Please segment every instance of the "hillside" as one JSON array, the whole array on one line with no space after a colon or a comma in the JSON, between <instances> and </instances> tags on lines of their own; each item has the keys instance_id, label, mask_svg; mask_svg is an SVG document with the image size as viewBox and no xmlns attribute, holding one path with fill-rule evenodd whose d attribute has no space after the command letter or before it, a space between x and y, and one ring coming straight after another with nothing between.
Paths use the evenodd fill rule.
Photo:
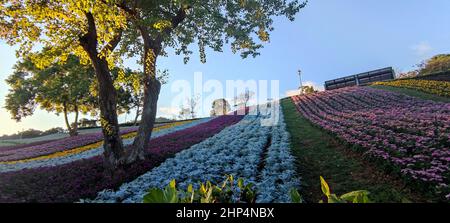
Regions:
<instances>
[{"instance_id":1,"label":"hillside","mask_svg":"<svg viewBox=\"0 0 450 223\"><path fill-rule=\"evenodd\" d=\"M230 115L162 124L154 129L145 160L126 167L112 178L105 174L102 162L102 135L98 132L49 141L1 148L0 156L0 202L141 202L149 188L161 188L168 184L171 179L175 179L179 188L184 189L190 184L196 185L207 180L217 183L222 182L228 174L254 185L256 202L270 203L275 202L291 202L290 189L297 189L306 202L316 202L322 199L319 177L323 176L327 179L334 193L340 194L361 189L370 190L369 199L376 202L424 202L449 201L450 148L450 103L438 102L411 97L404 94L367 87L351 87L336 90L296 96L281 100L281 109L275 105L252 107L247 115ZM136 134L136 128L123 128L121 132L125 145L129 146Z\"/></svg>"},{"instance_id":2,"label":"hillside","mask_svg":"<svg viewBox=\"0 0 450 223\"><path fill-rule=\"evenodd\" d=\"M363 154L363 158L378 166L377 170L382 170L392 176L399 176L407 187L412 188L427 196L439 200L449 199L450 150L450 141L448 137L450 129L450 103L444 103L422 100L399 93L364 87L354 87L318 93L313 95L296 96L292 99L301 115L314 125L334 136L338 139L338 147L342 147L340 143L351 152L357 152ZM393 185L396 181L390 181Z\"/></svg>"}]
</instances>

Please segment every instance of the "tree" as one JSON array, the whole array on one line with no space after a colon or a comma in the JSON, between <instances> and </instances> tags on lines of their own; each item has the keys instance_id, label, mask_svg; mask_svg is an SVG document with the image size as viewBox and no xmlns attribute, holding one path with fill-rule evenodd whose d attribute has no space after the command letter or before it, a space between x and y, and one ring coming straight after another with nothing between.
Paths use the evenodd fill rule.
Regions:
<instances>
[{"instance_id":1,"label":"tree","mask_svg":"<svg viewBox=\"0 0 450 223\"><path fill-rule=\"evenodd\" d=\"M175 48L176 54L184 54L184 60L186 64L192 51L188 47L193 43L197 43L199 49L201 62L206 62L205 48L209 47L216 51L221 51L225 43L230 45L233 52L240 52L243 58L260 55L258 50L263 47L261 43L269 41L269 31L272 31L273 16L285 15L292 21L297 12L307 4L300 3L296 0L291 2L276 0L248 1L227 1L223 0L213 1L195 1L191 0L169 1L160 0L150 1L132 0L128 1L116 1L116 5L126 16L128 23L122 46L122 52L128 52L129 56L140 55L144 73L144 103L141 123L139 127L138 134L133 143L133 150L128 162L144 158L144 147L148 144L155 118L159 93L161 85L155 74L157 57L167 55L165 48Z\"/></svg>"},{"instance_id":2,"label":"tree","mask_svg":"<svg viewBox=\"0 0 450 223\"><path fill-rule=\"evenodd\" d=\"M188 47L193 43L197 43L201 61L206 62L205 48L209 47L216 51L222 51L223 44L229 44L234 53L240 52L242 57L257 56L264 43L269 41L274 16L285 16L292 21L296 13L307 4L296 0L288 2L284 0L238 1L219 0L215 1L199 0L179 0L175 1L159 0L152 1L132 0L87 0L33 1L18 0L0 4L0 22L1 26L0 35L11 44L20 43L19 53L27 50L32 43L40 43L46 45L53 45L57 49L64 49L85 56L82 58L89 58L95 69L98 82L101 116L104 138L106 163L114 167L124 162L124 153L121 139L118 134L118 127L116 109L117 98L110 75L110 68L118 61L119 55L133 56L137 55L141 56L140 62L143 66L144 99L141 122L130 153L127 158L128 163L140 159L144 159L144 149L148 144L155 119L158 99L161 83L156 74L156 64L158 56L165 56L167 48L174 48L176 53L185 55L184 61L187 62L192 51ZM113 51L120 42L120 51Z\"/></svg>"},{"instance_id":3,"label":"tree","mask_svg":"<svg viewBox=\"0 0 450 223\"><path fill-rule=\"evenodd\" d=\"M132 109L136 110L134 121L134 125L137 125L139 116L142 115L142 111L144 94L144 90L143 85L141 82L144 76L143 72L139 71L132 71L131 69L127 68L123 70L116 68L112 70L113 77L115 75L115 84L121 85L120 86L118 94L119 95L118 106L120 108L124 108L121 110L126 110L127 112ZM168 70L157 70L158 78L163 85L165 83L165 79L168 75Z\"/></svg>"},{"instance_id":4,"label":"tree","mask_svg":"<svg viewBox=\"0 0 450 223\"><path fill-rule=\"evenodd\" d=\"M112 73L118 96L118 112L124 112L129 113L129 110L136 109L136 113L134 121L134 125L136 125L139 117L141 114L141 109L143 105L143 87L141 83L141 80L143 76L143 73L138 71L133 71L128 68L124 69L114 68L111 73Z\"/></svg>"},{"instance_id":5,"label":"tree","mask_svg":"<svg viewBox=\"0 0 450 223\"><path fill-rule=\"evenodd\" d=\"M190 111L189 108L185 107L184 108L182 104L180 107L180 111L178 117L180 120L184 120L188 119L190 115Z\"/></svg>"},{"instance_id":6,"label":"tree","mask_svg":"<svg viewBox=\"0 0 450 223\"><path fill-rule=\"evenodd\" d=\"M450 71L450 54L441 54L434 56L428 60L425 61L418 65L418 71L419 75L423 75L440 72L446 71Z\"/></svg>"},{"instance_id":7,"label":"tree","mask_svg":"<svg viewBox=\"0 0 450 223\"><path fill-rule=\"evenodd\" d=\"M108 170L114 170L118 166L124 163L125 157L122 141L119 135L119 127L117 117L117 96L109 70L116 65L120 58L114 51L121 39L123 30L126 26L126 20L122 12L115 7L112 1L101 2L93 0L75 0L43 1L13 0L0 2L0 38L5 39L11 45L19 45L17 52L18 56L25 57L32 51L35 46L42 46L49 49L45 54L32 58L38 67L46 67L55 61L64 62L71 53L80 57L83 63L91 63L95 71L99 96L100 120L104 137L104 149L105 165Z\"/></svg>"},{"instance_id":8,"label":"tree","mask_svg":"<svg viewBox=\"0 0 450 223\"><path fill-rule=\"evenodd\" d=\"M199 96L193 96L195 97L188 98L187 101L187 107L186 107L182 104L181 106L180 104L180 109L179 118L182 119L189 119L187 118L195 119L196 117L196 108L198 104Z\"/></svg>"},{"instance_id":9,"label":"tree","mask_svg":"<svg viewBox=\"0 0 450 223\"><path fill-rule=\"evenodd\" d=\"M231 109L230 105L226 99L217 99L213 101L212 105L212 109L210 113L211 116L218 116L225 115L229 113Z\"/></svg>"},{"instance_id":10,"label":"tree","mask_svg":"<svg viewBox=\"0 0 450 223\"><path fill-rule=\"evenodd\" d=\"M247 110L248 104L250 100L255 94L255 92L251 91L247 88L244 92L240 94L236 97L235 98L235 105L239 105L243 107L244 108L245 114L247 114Z\"/></svg>"},{"instance_id":11,"label":"tree","mask_svg":"<svg viewBox=\"0 0 450 223\"><path fill-rule=\"evenodd\" d=\"M318 91L316 90L315 90L313 86L308 86L309 85L305 86L302 86L301 92L303 93L301 94L310 94L315 93Z\"/></svg>"},{"instance_id":12,"label":"tree","mask_svg":"<svg viewBox=\"0 0 450 223\"><path fill-rule=\"evenodd\" d=\"M191 118L194 119L196 118L196 108L198 105L199 98L200 97L196 96L194 97L193 97L189 99L188 100L188 104L191 115Z\"/></svg>"},{"instance_id":13,"label":"tree","mask_svg":"<svg viewBox=\"0 0 450 223\"><path fill-rule=\"evenodd\" d=\"M95 114L96 100L89 92L90 86L92 82L92 77L93 69L89 66L85 65L81 65L79 60L76 56L70 55L64 64L54 64L44 69L40 69L28 58L23 61L17 63L14 68L14 72L6 81L11 87L6 98L6 103L5 107L16 121L21 121L22 118L32 115L37 105L50 112L54 112L58 115L63 113L66 126L71 136L78 135L78 119L79 113L87 114L88 113ZM68 113L75 113L75 119L73 124L69 124Z\"/></svg>"}]
</instances>

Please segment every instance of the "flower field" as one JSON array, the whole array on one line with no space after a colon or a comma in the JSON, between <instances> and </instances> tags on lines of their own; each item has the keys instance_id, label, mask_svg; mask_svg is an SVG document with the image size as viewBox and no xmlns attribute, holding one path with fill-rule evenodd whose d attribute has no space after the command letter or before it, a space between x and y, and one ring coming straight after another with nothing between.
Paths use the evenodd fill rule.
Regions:
<instances>
[{"instance_id":1,"label":"flower field","mask_svg":"<svg viewBox=\"0 0 450 223\"><path fill-rule=\"evenodd\" d=\"M188 148L216 134L226 127L234 124L241 120L243 116L222 116L193 126L158 137L152 139L149 146L146 150L147 155L146 160L133 164L118 172L112 177L104 174L103 160L101 156L95 156L90 158L82 159L61 165L41 167L10 172L0 173L0 202L73 202L85 198L94 198L99 191L120 186L122 183L130 181L145 173L169 157L178 152Z\"/></svg>"},{"instance_id":2,"label":"flower field","mask_svg":"<svg viewBox=\"0 0 450 223\"><path fill-rule=\"evenodd\" d=\"M185 189L190 183L197 187L199 183L207 180L217 183L223 181L226 174L231 175L237 178L242 178L247 182L255 184L258 192L256 202L290 202L288 191L299 186L299 180L296 175L294 164L294 160L289 151L289 135L286 131L282 115L278 125L270 126L261 126L261 121L270 117L270 112L263 112L256 115L248 115L240 122L223 130L218 134L199 143L186 150L182 151L149 172L128 183L123 184L118 190L105 190L99 193L95 200L86 200L90 202L141 202L148 189L154 187L162 188L169 183L171 179L175 179L179 187Z\"/></svg>"},{"instance_id":3,"label":"flower field","mask_svg":"<svg viewBox=\"0 0 450 223\"><path fill-rule=\"evenodd\" d=\"M364 87L346 88L309 95L291 97L302 115L318 126L332 133L345 142L363 149L368 156L373 158L385 166L400 174L407 180L444 199L450 199L450 118L450 104L422 100L396 93Z\"/></svg>"},{"instance_id":4,"label":"flower field","mask_svg":"<svg viewBox=\"0 0 450 223\"><path fill-rule=\"evenodd\" d=\"M4 162L0 162L0 172L4 172L15 171L27 168L34 168L39 167L54 166L72 162L81 159L85 159L101 155L103 152L103 146L101 141L96 143L95 143L51 154L37 157L14 161ZM167 134L185 129L203 123L210 121L209 117L201 120L191 121L177 122L155 127L152 134L152 138L160 137ZM124 145L130 145L135 135L135 131L122 136Z\"/></svg>"},{"instance_id":5,"label":"flower field","mask_svg":"<svg viewBox=\"0 0 450 223\"><path fill-rule=\"evenodd\" d=\"M150 188L164 188L174 178L180 190L186 190L191 183L198 190L200 182L210 181L214 184L222 183L229 175L255 185L256 203L280 203L291 202L290 192L292 188L300 188L302 171L298 172L296 157L292 154L290 138L282 111L258 105L249 115L231 115L172 123L155 127L149 145L146 149L146 159L132 164L117 171L113 176L106 174L103 163L101 134L87 134L65 139L3 148L0 158L0 202L49 202L140 203ZM398 174L408 183L438 196L443 201L450 199L450 104L422 100L397 93L366 87L352 87L291 97L296 107L292 106L290 110L298 112L312 123L335 136L385 169ZM136 134L134 128L121 132L125 146L130 146ZM269 120L278 120L275 124L266 125ZM233 194L232 199L239 200L238 196Z\"/></svg>"},{"instance_id":6,"label":"flower field","mask_svg":"<svg viewBox=\"0 0 450 223\"><path fill-rule=\"evenodd\" d=\"M97 133L94 133L75 136L53 141L47 143L25 147L0 151L0 162L5 162L19 160L41 156L53 153L75 148L91 144L97 142L101 141L103 137L101 132ZM123 135L133 132L137 130L137 128L131 128L124 131L119 132Z\"/></svg>"},{"instance_id":7,"label":"flower field","mask_svg":"<svg viewBox=\"0 0 450 223\"><path fill-rule=\"evenodd\" d=\"M400 79L398 80L382 82L377 82L372 85L377 85L388 86L406 88L418 90L424 92L438 95L446 97L450 97L450 82L446 81L423 80L413 79Z\"/></svg>"}]
</instances>

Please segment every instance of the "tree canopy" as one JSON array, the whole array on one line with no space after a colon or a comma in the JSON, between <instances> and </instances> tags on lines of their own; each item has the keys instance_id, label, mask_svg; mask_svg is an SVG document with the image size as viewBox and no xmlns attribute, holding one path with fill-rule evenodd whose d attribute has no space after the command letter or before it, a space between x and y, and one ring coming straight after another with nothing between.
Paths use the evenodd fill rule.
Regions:
<instances>
[{"instance_id":1,"label":"tree canopy","mask_svg":"<svg viewBox=\"0 0 450 223\"><path fill-rule=\"evenodd\" d=\"M441 54L434 56L431 58L418 65L419 69L419 74L422 75L440 72L446 71L450 71L450 54Z\"/></svg>"},{"instance_id":2,"label":"tree canopy","mask_svg":"<svg viewBox=\"0 0 450 223\"><path fill-rule=\"evenodd\" d=\"M158 55L167 55L166 48L174 48L177 55L184 55L184 61L188 62L192 52L188 46L193 43L198 45L201 61L206 63L206 56L205 49L208 47L216 51L222 52L224 44L229 44L234 53L239 53L244 58L250 56L257 56L264 43L270 40L269 32L273 30L273 16L285 16L292 21L298 11L307 4L296 1L265 0L261 1L251 0L217 0L213 1L205 0L176 0L168 1L164 0L144 1L134 0L136 1L117 1L115 5L126 14L129 22L127 31L121 44L122 52L126 52L130 55L143 54L143 46L142 32L150 37L149 44L153 46Z\"/></svg>"},{"instance_id":3,"label":"tree canopy","mask_svg":"<svg viewBox=\"0 0 450 223\"><path fill-rule=\"evenodd\" d=\"M6 97L5 107L11 114L13 119L19 121L23 118L33 114L35 107L39 105L41 109L58 114L64 113L66 124L68 129L72 134L76 134L78 113L95 115L97 106L97 98L90 94L90 89L93 82L93 69L87 65L81 65L79 60L76 56L70 55L64 64L54 64L44 69L40 69L28 58L17 63L14 67L14 73L8 77L6 81L11 87ZM69 122L67 115L72 112L76 113L74 130Z\"/></svg>"},{"instance_id":4,"label":"tree canopy","mask_svg":"<svg viewBox=\"0 0 450 223\"><path fill-rule=\"evenodd\" d=\"M134 162L137 158L144 159L143 149L148 143L155 119L161 84L156 75L156 62L158 56L166 56L168 47L174 49L176 54L183 55L185 64L192 53L190 45L197 43L201 62L206 62L206 48L221 52L225 45L229 45L234 53L238 53L244 58L259 55L264 42L270 42L270 33L273 29L273 17L284 16L292 21L298 11L307 5L296 0L156 0L149 1L141 0L57 0L51 1L16 0L0 2L0 37L12 45L19 45L18 56L24 58L41 47L47 48L46 53L34 55L31 59L39 69L45 68L54 63L64 63L71 54L78 56L83 64L91 63L96 74L100 113L104 138L105 164L114 168L124 163L124 157L128 155L127 162ZM114 87L112 69L121 67L123 57L139 56L138 62L143 65L143 77L140 83L144 86L142 120L130 154L125 154L120 136L117 115L117 88ZM117 78L127 77L120 69Z\"/></svg>"},{"instance_id":5,"label":"tree canopy","mask_svg":"<svg viewBox=\"0 0 450 223\"><path fill-rule=\"evenodd\" d=\"M29 51L38 50L35 46L41 46L48 49L45 54L37 54L32 58L34 63L40 68L51 65L55 61L63 62L72 54L80 57L83 63L88 63L89 57L80 44L80 38L87 33L88 26L87 13L91 13L96 15L95 23L98 43L98 49L110 62L111 66L116 65L115 60L120 59L112 53L110 47L117 33L126 26L124 14L119 10L107 4L99 4L99 1L91 0L66 0L44 1L34 1L19 0L15 1L3 1L0 4L0 38L4 39L11 45L19 45L17 52L18 57L28 57Z\"/></svg>"}]
</instances>

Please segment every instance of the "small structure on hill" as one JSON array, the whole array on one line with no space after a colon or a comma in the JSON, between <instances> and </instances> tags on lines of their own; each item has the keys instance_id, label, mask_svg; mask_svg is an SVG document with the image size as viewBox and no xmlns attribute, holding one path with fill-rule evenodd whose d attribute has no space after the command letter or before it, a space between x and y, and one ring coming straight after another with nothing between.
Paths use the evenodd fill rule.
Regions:
<instances>
[{"instance_id":1,"label":"small structure on hill","mask_svg":"<svg viewBox=\"0 0 450 223\"><path fill-rule=\"evenodd\" d=\"M210 113L211 116L218 116L225 115L230 112L230 105L226 99L216 99L212 104L212 109Z\"/></svg>"},{"instance_id":2,"label":"small structure on hill","mask_svg":"<svg viewBox=\"0 0 450 223\"><path fill-rule=\"evenodd\" d=\"M325 81L325 90L330 90L337 89L345 87L354 86L362 86L367 85L374 82L381 81L391 80L395 78L395 73L392 67L385 68L376 70L348 76L332 80Z\"/></svg>"}]
</instances>

